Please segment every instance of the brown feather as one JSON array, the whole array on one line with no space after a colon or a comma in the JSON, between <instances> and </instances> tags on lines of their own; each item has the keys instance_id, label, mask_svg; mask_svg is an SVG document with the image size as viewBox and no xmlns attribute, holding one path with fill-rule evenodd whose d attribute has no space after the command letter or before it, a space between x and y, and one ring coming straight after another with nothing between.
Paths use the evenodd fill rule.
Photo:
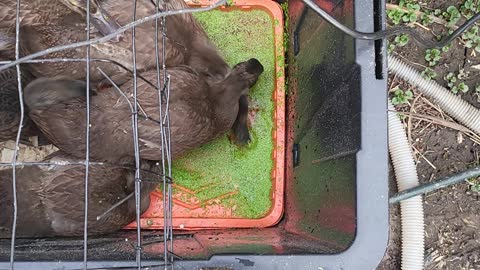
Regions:
<instances>
[{"instance_id":1,"label":"brown feather","mask_svg":"<svg viewBox=\"0 0 480 270\"><path fill-rule=\"evenodd\" d=\"M84 218L84 194L85 166L81 165L52 166L36 166L18 167L16 173L18 206L17 237L23 237L83 236ZM103 218L99 220L95 219L101 215L110 207L134 191L134 171L113 165L91 165L89 172L89 198L88 231L89 235L95 235L115 232L135 220L135 203L133 197L113 210ZM0 229L0 238L10 238L13 213L12 196L12 174L11 169L0 170ZM148 207L150 202L149 193L155 189L158 184L143 181L141 194L142 214ZM58 151L44 161L77 161L79 160ZM142 167L154 171L152 164L143 162ZM147 173L142 173L142 177L147 177Z\"/></svg>"},{"instance_id":2,"label":"brown feather","mask_svg":"<svg viewBox=\"0 0 480 270\"><path fill-rule=\"evenodd\" d=\"M20 38L23 55L40 51L52 47L85 40L85 19L78 13L70 9L61 2L70 0L22 0L21 5L21 25ZM167 36L166 47L166 66L173 66L186 63L201 72L214 72L219 74L207 74L222 78L229 71L229 67L210 42L205 32L191 14L182 14L166 17ZM140 72L156 67L155 50L155 21L142 24L136 27L136 45L137 67ZM128 30L123 35L123 40L118 42L108 42L91 46L91 58L114 60L132 70L132 30ZM37 77L64 75L74 79L85 79L85 62L56 62L29 65L33 75ZM132 22L133 3L129 0L103 0L100 5L122 26ZM0 33L14 38L15 10L15 0L6 0L0 3ZM114 64L93 62L91 66L91 81L99 81L104 79L97 69L99 67L111 76L119 73L132 76ZM86 48L82 47L49 54L46 58L84 58L86 54ZM137 1L136 13L138 18L146 17L155 13L155 8L150 0ZM170 10L188 7L183 0L160 1L161 10ZM12 58L14 54L14 47L10 45L10 50L3 51L1 55ZM90 38L97 38L103 36L93 28ZM161 35L159 33L158 48L162 49ZM190 59L191 54L195 56ZM197 60L201 57L202 61Z\"/></svg>"},{"instance_id":3,"label":"brown feather","mask_svg":"<svg viewBox=\"0 0 480 270\"><path fill-rule=\"evenodd\" d=\"M254 75L248 73L245 68L250 62L241 63L228 75L226 79L211 86L206 83L205 77L184 66L167 69L171 79L169 103L169 110L172 151L173 158L210 141L224 133L231 127L237 116L240 96L246 94L252 82L252 76L257 79L261 72ZM131 110L126 99L112 88L91 97L90 116L91 127L90 152L91 158L96 160L114 162L133 155L133 138L132 133ZM62 150L77 157L83 157L85 150L85 132L86 106L84 98L77 98L67 102L38 108L31 111L30 116L52 143ZM159 114L158 93L155 88L142 81L138 81L137 88L137 95L139 104L151 119L142 119L138 121L139 133L139 143L141 158L151 160L161 160L161 134L159 124ZM133 82L129 81L122 86L123 93L133 102ZM155 70L141 74L148 79L154 79L157 75ZM30 89L33 83L25 90L26 94L36 91ZM162 108L166 107L164 102Z\"/></svg>"}]
</instances>

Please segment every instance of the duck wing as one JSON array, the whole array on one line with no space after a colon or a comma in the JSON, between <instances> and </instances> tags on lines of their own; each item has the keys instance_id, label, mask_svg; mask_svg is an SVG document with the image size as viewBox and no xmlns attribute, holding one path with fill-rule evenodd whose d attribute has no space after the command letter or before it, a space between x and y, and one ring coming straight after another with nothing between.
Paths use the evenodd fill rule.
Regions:
<instances>
[{"instance_id":1,"label":"duck wing","mask_svg":"<svg viewBox=\"0 0 480 270\"><path fill-rule=\"evenodd\" d=\"M16 174L17 206L18 208L16 234L19 237L35 237L48 236L54 234L49 221L46 215L44 205L38 193L42 186L41 179L45 177L45 172L36 166L29 166L27 167L17 167ZM11 238L11 227L13 223L13 206L12 167L4 167L0 169L0 238Z\"/></svg>"},{"instance_id":2,"label":"duck wing","mask_svg":"<svg viewBox=\"0 0 480 270\"><path fill-rule=\"evenodd\" d=\"M74 165L70 166L56 166L54 169L50 170L48 175L42 179L43 187L39 194L43 201L46 214L51 221L51 227L56 235L65 236L70 236L83 235L84 221L84 207L85 167L80 165ZM89 207L88 205L89 234L95 234L115 231L120 229L133 219L132 215L121 216L117 214L123 212L127 214L127 205L120 205L113 213L98 221L97 222L96 217L102 214L111 206L128 195L125 186L127 181L126 177L133 177L124 169L119 167L104 165L91 165L89 172ZM57 160L68 160L67 156L64 155L56 157Z\"/></svg>"},{"instance_id":3,"label":"duck wing","mask_svg":"<svg viewBox=\"0 0 480 270\"><path fill-rule=\"evenodd\" d=\"M170 86L169 111L172 153L173 158L185 152L210 141L217 136L216 124L216 120L213 113L213 105L210 101L208 87L203 78L189 68L183 67L172 68L167 71L170 76L171 81ZM161 159L161 133L159 125L159 116L158 95L157 91L147 84L142 82L138 84L139 93L138 100L148 115L157 121L142 121L139 125L139 131L140 153L142 158L152 160L157 160ZM153 78L157 76L155 72L141 74L147 78ZM129 88L124 90L128 93L133 90ZM162 106L164 113L166 107L164 102Z\"/></svg>"},{"instance_id":4,"label":"duck wing","mask_svg":"<svg viewBox=\"0 0 480 270\"><path fill-rule=\"evenodd\" d=\"M211 92L203 77L187 67L178 67L167 70L171 78L169 104L170 125L172 148L172 155L175 157L212 140L226 130L219 123L220 119L216 119L215 113L216 105L215 97L211 97ZM90 157L94 160L116 162L126 157L132 157L134 153L130 104L133 104L133 82L129 81L122 86L122 90L129 100L117 94L114 89L105 90L91 97L90 116ZM30 116L50 141L61 150L80 158L85 156L85 132L86 106L84 98L76 98L65 103L37 109L30 111ZM161 160L161 138L158 97L157 89L140 79L137 84L137 93L139 105L147 115L147 119L141 117L143 112L139 113L139 142L141 158L149 160ZM154 82L157 77L157 72L151 71L141 74L145 79ZM162 104L162 108L166 108L165 99Z\"/></svg>"},{"instance_id":5,"label":"duck wing","mask_svg":"<svg viewBox=\"0 0 480 270\"><path fill-rule=\"evenodd\" d=\"M91 97L90 112L90 156L91 160L116 162L124 157L129 156L133 153L133 145L131 121L131 113L129 107L125 104L115 105L116 99L108 94L101 93ZM61 150L78 158L84 158L86 147L86 105L85 98L77 98L67 102L33 110L29 113L31 118L50 141Z\"/></svg>"},{"instance_id":6,"label":"duck wing","mask_svg":"<svg viewBox=\"0 0 480 270\"><path fill-rule=\"evenodd\" d=\"M20 104L18 90L18 85L16 68L11 68L6 70L0 71L0 141L15 140L16 138L21 116L20 109ZM38 129L28 116L28 112L24 114L23 125L21 139L22 143L28 143L29 136L38 136L40 141L44 143L46 140L43 135ZM26 85L34 78L22 66L22 86Z\"/></svg>"},{"instance_id":7,"label":"duck wing","mask_svg":"<svg viewBox=\"0 0 480 270\"><path fill-rule=\"evenodd\" d=\"M22 167L17 169L17 185L18 207L17 237L83 236L84 220L84 201L85 165L45 165L37 166ZM89 235L94 235L115 232L135 220L135 201L133 196L97 221L97 217L134 191L134 170L129 170L122 166L110 165L97 165L91 164L89 172L89 193L88 218L89 224L88 231ZM0 216L0 237L9 239L13 215L12 178L11 170L3 170L0 175ZM150 200L149 193L155 189L156 184L148 183L142 186L141 194L142 204L142 213L148 208ZM79 160L61 152L57 152L48 157L44 161L57 162L66 161L73 162Z\"/></svg>"}]
</instances>

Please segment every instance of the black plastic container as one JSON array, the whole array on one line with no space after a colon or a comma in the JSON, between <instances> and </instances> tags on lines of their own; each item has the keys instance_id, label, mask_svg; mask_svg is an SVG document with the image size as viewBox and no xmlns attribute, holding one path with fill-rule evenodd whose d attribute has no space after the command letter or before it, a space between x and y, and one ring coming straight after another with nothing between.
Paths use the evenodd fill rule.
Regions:
<instances>
[{"instance_id":1,"label":"black plastic container","mask_svg":"<svg viewBox=\"0 0 480 270\"><path fill-rule=\"evenodd\" d=\"M183 258L175 261L175 269L208 269L214 267L231 269L375 269L384 254L388 237L388 156L387 149L386 72L384 44L380 42L353 40L328 24L312 10L305 7L301 0L290 0L290 16L289 73L288 120L287 125L288 139L284 218L277 226L265 229L221 230L209 230L194 232L179 232L175 233L174 251ZM15 269L83 269L83 240L53 239L31 240L17 239ZM127 239L135 240L135 231L123 231L118 234L89 240L89 268L132 267L136 265L134 251ZM316 2L342 22L361 31L369 32L383 28L384 1L320 1ZM146 231L143 266L162 264L163 244L155 232ZM2 240L0 244L0 270L9 268L9 242Z\"/></svg>"}]
</instances>

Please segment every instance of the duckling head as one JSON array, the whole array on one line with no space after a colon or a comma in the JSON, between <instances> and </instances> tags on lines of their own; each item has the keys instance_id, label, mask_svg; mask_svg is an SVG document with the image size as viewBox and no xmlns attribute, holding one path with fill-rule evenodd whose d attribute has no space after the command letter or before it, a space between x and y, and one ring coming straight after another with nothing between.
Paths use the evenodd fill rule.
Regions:
<instances>
[{"instance_id":1,"label":"duckling head","mask_svg":"<svg viewBox=\"0 0 480 270\"><path fill-rule=\"evenodd\" d=\"M227 78L233 85L238 87L241 91L241 95L247 94L248 90L255 85L260 75L263 73L264 69L263 65L255 58L252 58L247 61L239 63L233 67L232 71L228 74Z\"/></svg>"},{"instance_id":2,"label":"duckling head","mask_svg":"<svg viewBox=\"0 0 480 270\"><path fill-rule=\"evenodd\" d=\"M236 64L222 81L217 82L214 86L210 88L212 92L211 95L215 102L215 106L216 116L221 124L222 127L231 127L237 117L239 109L239 101L241 96L248 94L249 89L256 83L259 77L264 72L264 66L256 59L252 58L247 61ZM248 102L243 107L247 107L247 114L248 112Z\"/></svg>"},{"instance_id":3,"label":"duckling head","mask_svg":"<svg viewBox=\"0 0 480 270\"><path fill-rule=\"evenodd\" d=\"M90 1L90 15L92 24L101 34L105 36L111 34L120 28L120 26L116 20L105 10L103 9L98 0L60 0L66 7L75 12L83 17L85 17L87 13L86 4L87 6L87 1ZM122 40L124 35L119 34L111 40L114 42L118 42Z\"/></svg>"}]
</instances>

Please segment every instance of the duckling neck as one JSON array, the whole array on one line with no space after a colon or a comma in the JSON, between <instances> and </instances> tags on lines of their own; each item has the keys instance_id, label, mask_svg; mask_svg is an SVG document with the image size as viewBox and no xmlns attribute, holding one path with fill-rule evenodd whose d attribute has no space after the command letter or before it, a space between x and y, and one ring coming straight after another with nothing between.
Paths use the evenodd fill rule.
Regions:
<instances>
[{"instance_id":1,"label":"duckling neck","mask_svg":"<svg viewBox=\"0 0 480 270\"><path fill-rule=\"evenodd\" d=\"M215 115L219 125L226 128L230 128L234 121L238 112L238 108L239 100L241 95L245 94L243 90L246 87L237 82L233 82L227 79L219 83L212 87L213 92L211 94L215 107Z\"/></svg>"},{"instance_id":2,"label":"duckling neck","mask_svg":"<svg viewBox=\"0 0 480 270\"><path fill-rule=\"evenodd\" d=\"M226 130L230 128L235 120L238 113L239 96L238 98L226 95L223 95L222 98L218 99L215 105L215 117L218 127Z\"/></svg>"}]
</instances>

